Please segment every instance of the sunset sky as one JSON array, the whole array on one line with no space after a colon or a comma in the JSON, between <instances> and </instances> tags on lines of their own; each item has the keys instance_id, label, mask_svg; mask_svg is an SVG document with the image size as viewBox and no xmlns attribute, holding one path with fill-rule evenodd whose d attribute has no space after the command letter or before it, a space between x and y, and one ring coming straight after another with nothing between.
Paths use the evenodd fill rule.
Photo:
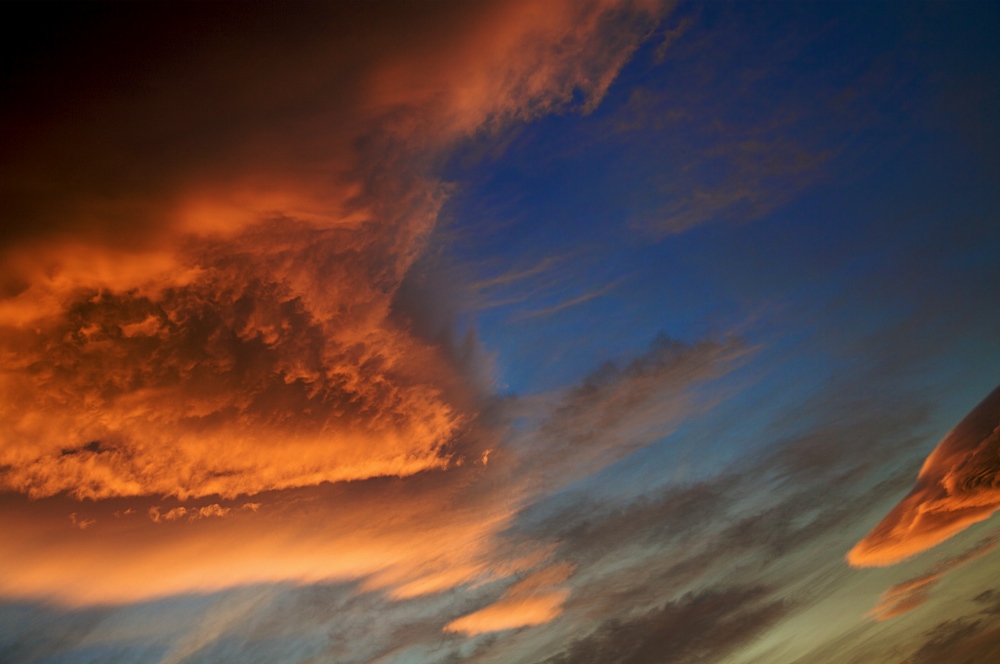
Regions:
<instances>
[{"instance_id":1,"label":"sunset sky","mask_svg":"<svg viewBox=\"0 0 1000 664\"><path fill-rule=\"evenodd\" d=\"M1000 407L1000 3L891 3L422 0L413 2L16 4L6 7L0 118L0 662L504 664L978 664L1000 660Z\"/></svg>"}]
</instances>

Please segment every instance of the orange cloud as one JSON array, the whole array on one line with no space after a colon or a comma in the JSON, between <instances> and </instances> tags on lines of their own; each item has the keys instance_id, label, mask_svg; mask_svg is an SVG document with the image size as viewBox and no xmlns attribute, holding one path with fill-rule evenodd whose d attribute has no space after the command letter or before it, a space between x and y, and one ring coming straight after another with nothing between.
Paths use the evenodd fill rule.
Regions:
<instances>
[{"instance_id":1,"label":"orange cloud","mask_svg":"<svg viewBox=\"0 0 1000 664\"><path fill-rule=\"evenodd\" d=\"M639 408L653 436L687 408L683 395L734 348L676 349L574 398L551 425L569 432L578 454L512 451L480 418L481 383L393 308L402 282L428 243L449 188L434 169L459 141L567 107L582 94L584 111L596 106L620 68L666 10L660 2L551 2L457 3L420 7L419 16L393 17L382 9L313 5L319 16L255 28L252 16L237 34L171 49L141 86L61 103L66 113L39 121L0 170L0 224L16 218L21 225L0 246L0 530L18 535L0 540L0 595L75 604L122 602L264 582L350 581L398 599L526 574L497 604L453 622L452 631L471 633L546 622L560 613L570 568L547 564L552 547L505 541L501 535L532 493L574 480L626 453L624 425L609 442L583 439L598 424L579 401L616 401L594 411L604 419ZM545 483L545 466L559 481ZM343 20L353 10L366 20Z\"/></svg>"},{"instance_id":2,"label":"orange cloud","mask_svg":"<svg viewBox=\"0 0 1000 664\"><path fill-rule=\"evenodd\" d=\"M993 551L1000 536L994 535L979 542L972 548L960 555L941 561L933 566L927 573L894 585L883 593L877 606L868 614L881 622L908 612L924 604L930 597L930 591L945 574Z\"/></svg>"},{"instance_id":3,"label":"orange cloud","mask_svg":"<svg viewBox=\"0 0 1000 664\"><path fill-rule=\"evenodd\" d=\"M83 505L65 496L32 500L10 494L0 498L0 528L17 535L0 542L4 568L0 576L0 596L49 599L64 605L127 602L187 592L209 592L229 587L266 582L356 581L366 589L399 598L437 592L467 583L523 572L543 560L548 551L529 544L512 548L500 541L499 533L510 524L516 504L486 490L481 498L475 470L458 474L360 482L272 492L256 511L239 509L237 502L184 505L140 498L129 500L139 514L132 518L109 518L122 507L120 498ZM77 507L76 522L66 521L66 506Z\"/></svg>"},{"instance_id":4,"label":"orange cloud","mask_svg":"<svg viewBox=\"0 0 1000 664\"><path fill-rule=\"evenodd\" d=\"M0 306L0 488L42 497L68 492L79 498L154 495L227 497L332 482L411 474L448 467L462 430L476 416L476 390L438 348L417 337L392 308L393 297L433 231L446 189L430 168L446 149L479 130L493 130L564 107L580 89L592 106L663 11L657 2L564 2L439 7L422 31L377 15L344 45L316 26L269 26L258 45L234 36L225 48L209 41L193 62L173 53L148 89L104 98L103 115L82 111L38 140L4 184L40 230L0 249L0 281L14 284ZM262 63L258 51L285 28L297 31L295 40ZM150 160L143 138L148 132L166 147L162 159ZM143 170L143 182L120 176L122 162ZM90 163L88 171L58 182L61 173L76 174L80 163ZM217 101L219 87L240 104Z\"/></svg>"},{"instance_id":5,"label":"orange cloud","mask_svg":"<svg viewBox=\"0 0 1000 664\"><path fill-rule=\"evenodd\" d=\"M985 520L1000 508L1000 387L989 395L958 424L938 445L926 460L918 476L917 485L878 525L846 555L850 565L861 567L890 565L937 545L975 523Z\"/></svg>"},{"instance_id":6,"label":"orange cloud","mask_svg":"<svg viewBox=\"0 0 1000 664\"><path fill-rule=\"evenodd\" d=\"M566 581L573 572L573 565L566 563L556 563L530 575L510 588L498 601L480 610L452 621L445 626L444 630L471 635L537 625L551 621L561 613L563 604L569 595L569 589L557 587Z\"/></svg>"}]
</instances>

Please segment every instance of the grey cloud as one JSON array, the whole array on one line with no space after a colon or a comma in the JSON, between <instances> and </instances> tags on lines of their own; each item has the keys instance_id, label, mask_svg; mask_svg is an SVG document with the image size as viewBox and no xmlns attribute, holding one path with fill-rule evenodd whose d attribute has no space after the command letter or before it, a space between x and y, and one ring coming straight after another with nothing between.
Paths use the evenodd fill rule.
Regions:
<instances>
[{"instance_id":1,"label":"grey cloud","mask_svg":"<svg viewBox=\"0 0 1000 664\"><path fill-rule=\"evenodd\" d=\"M28 664L73 661L140 663L152 662L227 663L251 663L335 661L346 664L365 664L375 661L388 661L409 649L426 649L429 653L447 654L453 650L452 639L442 638L440 616L449 611L456 598L450 593L401 601L388 600L383 594L360 592L356 584L317 584L303 587L275 586L250 586L204 596L177 596L166 599L129 605L62 611L39 605L0 605L0 660ZM418 661L441 661L436 656Z\"/></svg>"},{"instance_id":2,"label":"grey cloud","mask_svg":"<svg viewBox=\"0 0 1000 664\"><path fill-rule=\"evenodd\" d=\"M789 602L773 598L768 588L756 586L744 587L715 588L688 594L657 609L626 619L605 621L594 632L569 644L563 652L546 660L546 664L668 664L693 661L706 662L716 661L736 648L749 642L790 612L795 607Z\"/></svg>"},{"instance_id":3,"label":"grey cloud","mask_svg":"<svg viewBox=\"0 0 1000 664\"><path fill-rule=\"evenodd\" d=\"M686 487L668 489L659 495L645 497L625 506L609 506L591 502L576 503L572 508L558 513L530 527L530 532L539 537L548 536L560 543L560 552L579 562L594 562L625 547L665 542L701 533L715 522L732 504L734 497L728 489L729 475L714 481L701 483Z\"/></svg>"},{"instance_id":4,"label":"grey cloud","mask_svg":"<svg viewBox=\"0 0 1000 664\"><path fill-rule=\"evenodd\" d=\"M789 436L780 421L773 426L774 441L706 479L689 485L669 486L625 504L604 503L576 495L572 490L564 497L532 507L508 536L554 542L557 558L577 563L565 609L565 624L591 624L595 616L619 615L627 607L643 613L661 605L665 599L707 583L717 583L720 575L731 583L766 582L776 588L795 588L796 604L805 607L836 591L849 571L841 557L850 544L842 534L859 529L858 518L906 488L911 467L898 461L899 452L914 443L926 417L926 404L916 396L895 409L892 402L844 382L836 384L802 405L814 418L812 429ZM596 372L575 393L583 405L590 395L600 393L603 372ZM885 474L885 454L897 455L892 472ZM623 372L619 366L604 369L612 380ZM879 380L866 383L871 390L881 389ZM813 579L807 590L801 583L803 577ZM802 555L805 550L827 552L819 555Z\"/></svg>"}]
</instances>

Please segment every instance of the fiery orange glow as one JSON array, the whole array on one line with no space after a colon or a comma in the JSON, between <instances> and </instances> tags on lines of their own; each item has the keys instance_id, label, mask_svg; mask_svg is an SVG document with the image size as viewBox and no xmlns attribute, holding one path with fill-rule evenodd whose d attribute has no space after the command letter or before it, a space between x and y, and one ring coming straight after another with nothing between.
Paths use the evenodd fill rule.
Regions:
<instances>
[{"instance_id":1,"label":"fiery orange glow","mask_svg":"<svg viewBox=\"0 0 1000 664\"><path fill-rule=\"evenodd\" d=\"M264 494L256 508L216 502L178 504L149 499L119 499L91 504L60 497L29 501L9 495L0 510L0 524L8 532L19 532L19 538L5 538L0 548L6 566L0 578L0 593L9 597L44 597L67 605L130 601L185 592L201 592L260 582L360 581L370 590L385 589L400 597L436 592L472 581L516 573L537 564L547 553L543 550L502 550L495 535L508 525L514 506L493 495L484 501L457 491L458 486L441 486L441 475L410 480L370 480L366 483L332 485ZM474 472L466 472L459 482L474 485ZM71 506L76 510L68 519L65 510Z\"/></svg>"},{"instance_id":2,"label":"fiery orange glow","mask_svg":"<svg viewBox=\"0 0 1000 664\"><path fill-rule=\"evenodd\" d=\"M928 549L946 540L975 523L985 520L1000 508L1000 387L991 393L944 438L926 460L919 474L916 487L863 539L846 555L850 564L859 567L890 565Z\"/></svg>"}]
</instances>

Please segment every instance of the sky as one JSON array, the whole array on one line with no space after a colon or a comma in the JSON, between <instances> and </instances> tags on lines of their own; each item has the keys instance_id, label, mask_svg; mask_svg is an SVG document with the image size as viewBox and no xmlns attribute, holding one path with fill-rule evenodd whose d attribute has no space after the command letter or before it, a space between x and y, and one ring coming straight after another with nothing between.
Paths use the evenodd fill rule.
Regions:
<instances>
[{"instance_id":1,"label":"sky","mask_svg":"<svg viewBox=\"0 0 1000 664\"><path fill-rule=\"evenodd\" d=\"M1000 5L989 3L660 2L656 1L435 2L22 4L3 28L0 200L0 662L501 664L978 664L1000 656L1000 226Z\"/></svg>"}]
</instances>

